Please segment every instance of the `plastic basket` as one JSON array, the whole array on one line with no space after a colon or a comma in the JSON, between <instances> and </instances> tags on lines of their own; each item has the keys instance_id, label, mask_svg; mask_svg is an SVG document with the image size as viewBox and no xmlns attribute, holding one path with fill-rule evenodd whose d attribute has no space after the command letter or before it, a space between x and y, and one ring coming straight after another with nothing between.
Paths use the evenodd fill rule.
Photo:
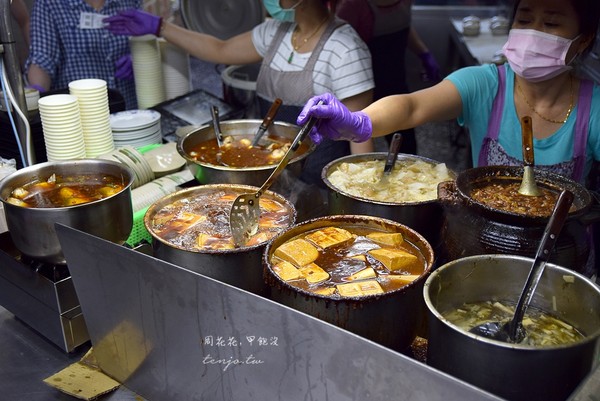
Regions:
<instances>
[{"instance_id":1,"label":"plastic basket","mask_svg":"<svg viewBox=\"0 0 600 401\"><path fill-rule=\"evenodd\" d=\"M144 240L151 244L152 240L152 237L146 228L144 222L144 218L145 214L149 207L147 207L134 213L133 220L133 225L132 230L129 237L126 242L129 246L134 247Z\"/></svg>"}]
</instances>

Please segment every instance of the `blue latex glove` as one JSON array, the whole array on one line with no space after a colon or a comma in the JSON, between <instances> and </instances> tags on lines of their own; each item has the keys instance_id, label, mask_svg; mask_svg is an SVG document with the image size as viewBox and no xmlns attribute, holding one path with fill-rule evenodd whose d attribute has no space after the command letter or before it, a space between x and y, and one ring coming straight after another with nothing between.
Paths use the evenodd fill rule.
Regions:
<instances>
[{"instance_id":1,"label":"blue latex glove","mask_svg":"<svg viewBox=\"0 0 600 401\"><path fill-rule=\"evenodd\" d=\"M304 125L308 120L312 116L319 119L312 130L309 135L315 144L319 144L325 138L333 140L347 140L359 143L368 140L372 134L372 124L370 119L367 114L361 111L355 112L351 112L346 106L330 93L315 96L308 100L297 119L297 125ZM320 105L316 104L320 101L324 103Z\"/></svg>"},{"instance_id":2,"label":"blue latex glove","mask_svg":"<svg viewBox=\"0 0 600 401\"><path fill-rule=\"evenodd\" d=\"M132 59L130 54L126 54L118 59L115 64L115 78L120 79L133 79L133 74Z\"/></svg>"},{"instance_id":3,"label":"blue latex glove","mask_svg":"<svg viewBox=\"0 0 600 401\"><path fill-rule=\"evenodd\" d=\"M424 52L419 55L425 73L424 75L427 81L436 82L441 81L440 68L438 64L433 55L429 52Z\"/></svg>"},{"instance_id":4,"label":"blue latex glove","mask_svg":"<svg viewBox=\"0 0 600 401\"><path fill-rule=\"evenodd\" d=\"M162 18L152 14L136 9L130 9L121 12L118 14L106 18L102 21L108 25L104 28L116 35L140 36L142 35L151 34L159 36L162 20Z\"/></svg>"}]
</instances>

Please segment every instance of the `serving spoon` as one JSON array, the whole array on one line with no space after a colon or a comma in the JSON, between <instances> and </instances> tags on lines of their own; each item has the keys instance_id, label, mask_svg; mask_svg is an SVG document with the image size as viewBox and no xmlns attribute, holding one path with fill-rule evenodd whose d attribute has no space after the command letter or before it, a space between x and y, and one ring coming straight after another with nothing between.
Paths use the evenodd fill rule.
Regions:
<instances>
[{"instance_id":1,"label":"serving spoon","mask_svg":"<svg viewBox=\"0 0 600 401\"><path fill-rule=\"evenodd\" d=\"M393 136L386 159L382 175L377 183L381 184L385 184L389 181L389 177L395 165L402 140L402 133L396 132Z\"/></svg>"},{"instance_id":2,"label":"serving spoon","mask_svg":"<svg viewBox=\"0 0 600 401\"><path fill-rule=\"evenodd\" d=\"M284 169L294 154L312 129L316 122L316 118L310 117L301 129L287 151L274 170L257 192L253 193L241 194L234 200L230 214L230 226L234 243L238 247L243 246L249 239L253 235L258 231L258 222L260 214L259 200L261 195L268 189ZM321 100L318 104L322 104Z\"/></svg>"},{"instance_id":3,"label":"serving spoon","mask_svg":"<svg viewBox=\"0 0 600 401\"><path fill-rule=\"evenodd\" d=\"M560 194L545 229L530 271L523 289L520 295L516 306L514 315L511 320L505 323L499 322L487 322L480 325L476 326L469 330L471 333L503 342L514 343L520 343L525 337L526 333L522 323L525 312L532 298L560 232L568 215L574 196L569 190L563 190Z\"/></svg>"},{"instance_id":4,"label":"serving spoon","mask_svg":"<svg viewBox=\"0 0 600 401\"><path fill-rule=\"evenodd\" d=\"M253 146L257 146L259 143L262 137L268 128L272 123L282 103L282 99L277 98L273 103L264 118L257 131L251 144Z\"/></svg>"},{"instance_id":5,"label":"serving spoon","mask_svg":"<svg viewBox=\"0 0 600 401\"><path fill-rule=\"evenodd\" d=\"M517 193L528 196L539 196L542 194L536 183L533 169L534 163L532 120L530 116L525 116L521 119L522 133L522 144L524 165L523 178Z\"/></svg>"}]
</instances>

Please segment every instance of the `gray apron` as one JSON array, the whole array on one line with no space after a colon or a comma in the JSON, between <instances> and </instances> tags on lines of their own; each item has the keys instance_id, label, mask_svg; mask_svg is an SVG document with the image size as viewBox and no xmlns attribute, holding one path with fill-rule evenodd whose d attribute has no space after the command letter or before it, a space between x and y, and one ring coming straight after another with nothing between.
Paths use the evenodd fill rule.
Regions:
<instances>
[{"instance_id":1,"label":"gray apron","mask_svg":"<svg viewBox=\"0 0 600 401\"><path fill-rule=\"evenodd\" d=\"M346 22L332 18L314 49L304 69L300 71L288 72L273 70L270 65L285 35L292 23L282 23L278 29L263 59L257 80L257 95L261 117L266 114L274 99L281 98L283 102L276 116L276 120L296 124L296 120L305 103L315 94L313 90L313 71L319 55L333 31ZM324 140L306 160L301 176L304 182L326 188L321 178L321 172L325 165L334 160L350 154L349 142Z\"/></svg>"}]
</instances>

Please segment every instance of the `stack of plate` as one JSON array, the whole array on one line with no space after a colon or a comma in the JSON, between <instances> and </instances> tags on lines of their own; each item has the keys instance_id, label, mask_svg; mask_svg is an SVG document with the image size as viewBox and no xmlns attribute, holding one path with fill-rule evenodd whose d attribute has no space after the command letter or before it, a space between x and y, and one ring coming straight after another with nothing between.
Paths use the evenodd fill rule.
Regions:
<instances>
[{"instance_id":1,"label":"stack of plate","mask_svg":"<svg viewBox=\"0 0 600 401\"><path fill-rule=\"evenodd\" d=\"M93 157L110 152L115 148L113 140L113 135L111 130L109 105L107 85L106 81L99 79L81 79L69 83L69 88L70 94L77 97L78 101L86 152L86 157Z\"/></svg>"},{"instance_id":2,"label":"stack of plate","mask_svg":"<svg viewBox=\"0 0 600 401\"><path fill-rule=\"evenodd\" d=\"M57 94L55 95L50 95L40 98L38 104L44 139L46 147L47 161L71 160L86 157L86 151L77 97L65 94Z\"/></svg>"},{"instance_id":3,"label":"stack of plate","mask_svg":"<svg viewBox=\"0 0 600 401\"><path fill-rule=\"evenodd\" d=\"M166 101L184 95L190 91L189 60L188 54L179 48L167 42L164 38L158 39L162 65L163 80L165 91Z\"/></svg>"},{"instance_id":4,"label":"stack of plate","mask_svg":"<svg viewBox=\"0 0 600 401\"><path fill-rule=\"evenodd\" d=\"M127 146L140 147L152 144L158 144L162 143L162 135L161 128L160 113L153 110L129 110L116 113L110 115L110 122L114 143L116 148Z\"/></svg>"},{"instance_id":5,"label":"stack of plate","mask_svg":"<svg viewBox=\"0 0 600 401\"><path fill-rule=\"evenodd\" d=\"M129 39L135 83L138 108L145 109L155 106L165 100L165 91L163 82L160 52L156 36L152 35L142 35L144 36L131 37Z\"/></svg>"},{"instance_id":6,"label":"stack of plate","mask_svg":"<svg viewBox=\"0 0 600 401\"><path fill-rule=\"evenodd\" d=\"M155 177L150 165L140 152L131 146L126 146L115 150L107 154L98 156L100 159L116 161L129 167L134 173L134 181L131 188L136 188L152 181Z\"/></svg>"}]
</instances>

